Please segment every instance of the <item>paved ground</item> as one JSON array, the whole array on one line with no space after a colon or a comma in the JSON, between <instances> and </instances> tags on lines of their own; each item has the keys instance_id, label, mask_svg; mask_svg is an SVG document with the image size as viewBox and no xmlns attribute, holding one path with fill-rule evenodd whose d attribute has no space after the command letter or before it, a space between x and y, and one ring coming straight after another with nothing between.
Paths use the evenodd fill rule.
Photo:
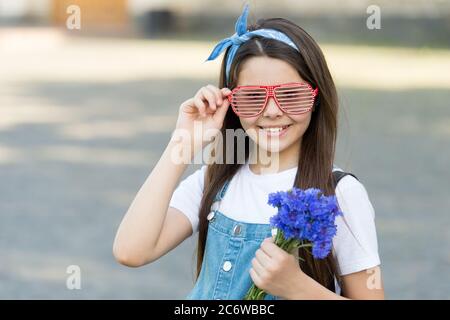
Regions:
<instances>
[{"instance_id":1,"label":"paved ground","mask_svg":"<svg viewBox=\"0 0 450 320\"><path fill-rule=\"evenodd\" d=\"M116 264L111 253L112 242L117 227L131 200L161 154L175 121L178 105L206 83L215 81L211 77L214 66L205 66L197 73L191 72L202 63L196 64L210 50L210 44L186 44L185 57L170 61L177 43L108 41L65 39L56 33L38 37L28 34L11 47L0 41L0 159L0 298L114 298L183 298L193 285L194 239L190 239L155 263L139 269L130 269ZM376 210L380 250L388 298L450 298L450 228L449 168L450 158L450 80L442 71L450 64L449 52L428 53L385 49L375 52L367 47L365 55L346 47L327 47L327 51L339 86L343 108L337 163L356 174L365 185ZM66 267L77 264L82 270L82 290L67 290L66 285ZM366 67L366 72L359 70L349 71L345 64ZM413 66L424 73L408 72ZM384 72L379 72L384 65L391 66ZM403 63L403 53L411 64Z\"/></svg>"}]
</instances>

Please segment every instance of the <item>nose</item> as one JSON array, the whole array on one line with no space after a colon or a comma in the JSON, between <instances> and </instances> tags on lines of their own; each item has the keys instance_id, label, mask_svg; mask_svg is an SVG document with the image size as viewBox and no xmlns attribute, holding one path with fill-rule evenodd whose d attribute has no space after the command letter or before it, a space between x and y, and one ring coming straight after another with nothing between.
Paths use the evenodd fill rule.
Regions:
<instances>
[{"instance_id":1,"label":"nose","mask_svg":"<svg viewBox=\"0 0 450 320\"><path fill-rule=\"evenodd\" d=\"M276 103L273 97L269 97L267 103L263 112L263 116L270 118L273 118L278 117L283 115L283 113Z\"/></svg>"}]
</instances>

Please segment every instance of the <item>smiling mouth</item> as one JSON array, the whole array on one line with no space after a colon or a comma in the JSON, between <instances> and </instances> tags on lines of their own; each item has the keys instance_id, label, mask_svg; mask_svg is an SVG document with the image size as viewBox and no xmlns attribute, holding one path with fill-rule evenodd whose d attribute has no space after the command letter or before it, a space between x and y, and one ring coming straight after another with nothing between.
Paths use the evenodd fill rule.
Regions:
<instances>
[{"instance_id":1,"label":"smiling mouth","mask_svg":"<svg viewBox=\"0 0 450 320\"><path fill-rule=\"evenodd\" d=\"M280 136L284 135L287 130L291 125L291 124L287 125L281 126L274 127L276 126L258 126L259 129L263 131L266 135L271 136Z\"/></svg>"}]
</instances>

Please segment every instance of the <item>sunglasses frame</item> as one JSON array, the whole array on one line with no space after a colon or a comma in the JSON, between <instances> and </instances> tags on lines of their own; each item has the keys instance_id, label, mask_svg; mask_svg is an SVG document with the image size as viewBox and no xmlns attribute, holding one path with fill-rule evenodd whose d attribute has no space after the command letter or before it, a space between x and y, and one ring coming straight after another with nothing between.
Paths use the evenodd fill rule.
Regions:
<instances>
[{"instance_id":1,"label":"sunglasses frame","mask_svg":"<svg viewBox=\"0 0 450 320\"><path fill-rule=\"evenodd\" d=\"M292 82L283 84L275 85L268 85L266 86L262 85L240 86L235 87L232 91L227 97L235 114L241 117L255 117L260 115L265 109L267 105L269 99L272 97L280 110L287 114L294 115L302 114L310 111L314 107L318 93L318 89L316 86L315 90L309 83L305 82ZM306 108L299 112L289 112L284 109L279 103L275 93L276 88L288 87L290 86L296 86L300 87L302 86L307 88L311 91L312 99L311 106ZM265 89L266 93L265 100L263 105L258 113L254 115L241 115L236 109L232 102L234 94L240 89Z\"/></svg>"}]
</instances>

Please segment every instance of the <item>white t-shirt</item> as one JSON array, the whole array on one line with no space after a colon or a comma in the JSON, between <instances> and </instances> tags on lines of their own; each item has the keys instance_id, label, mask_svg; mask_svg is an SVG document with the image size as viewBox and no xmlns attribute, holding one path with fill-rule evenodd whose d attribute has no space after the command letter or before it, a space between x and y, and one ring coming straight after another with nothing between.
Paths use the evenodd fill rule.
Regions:
<instances>
[{"instance_id":1,"label":"white t-shirt","mask_svg":"<svg viewBox=\"0 0 450 320\"><path fill-rule=\"evenodd\" d=\"M339 275L346 275L373 267L380 264L375 223L375 216L373 208L365 188L358 180L348 174L340 180L336 188L336 196L344 217L339 216L336 220L337 233L333 240L333 253L336 259ZM232 179L229 185L224 197L220 203L220 212L229 217L238 221L252 223L269 223L269 218L275 214L277 209L267 204L268 194L277 191L287 190L293 186L297 167L271 174L255 174L250 169L247 162L238 171ZM203 193L204 177L207 166L203 165L200 169L184 179L175 190L168 205L179 210L190 220L194 234L198 231L200 203ZM342 170L335 166L334 170Z\"/></svg>"}]
</instances>

